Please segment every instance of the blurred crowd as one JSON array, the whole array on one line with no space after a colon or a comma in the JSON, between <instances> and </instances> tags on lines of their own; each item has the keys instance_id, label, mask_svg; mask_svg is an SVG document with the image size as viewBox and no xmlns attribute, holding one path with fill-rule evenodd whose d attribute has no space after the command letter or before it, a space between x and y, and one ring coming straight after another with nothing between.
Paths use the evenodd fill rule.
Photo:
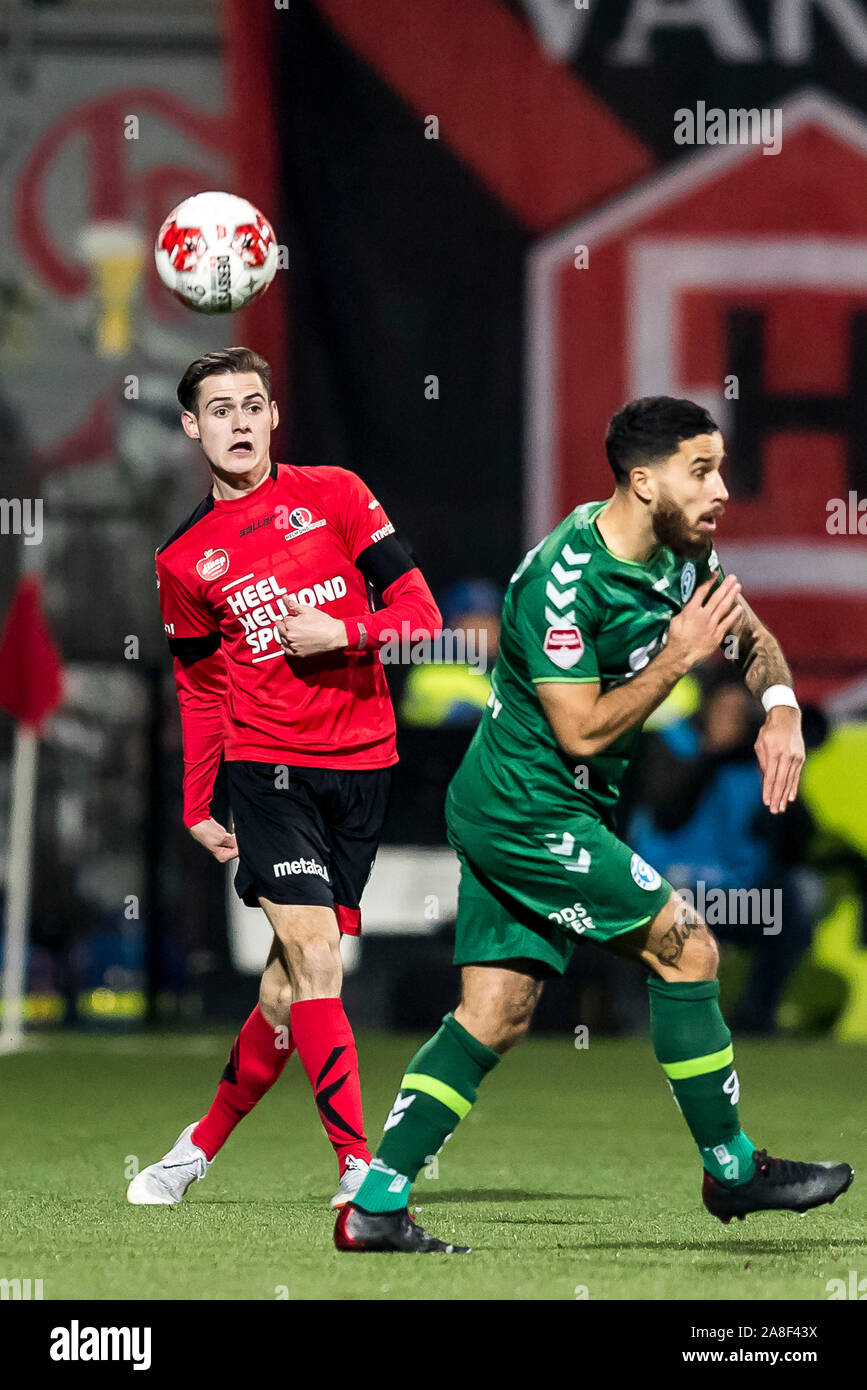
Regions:
<instances>
[{"instance_id":1,"label":"blurred crowd","mask_svg":"<svg viewBox=\"0 0 867 1390\"><path fill-rule=\"evenodd\" d=\"M845 772L864 758L865 724L857 720L831 722L816 706L803 710L808 756L800 796L782 817L764 808L754 744L762 712L723 658L680 683L650 719L620 807L620 831L637 852L694 901L723 945L722 982L736 1031L769 1035L782 1026L803 1030L829 1028L846 1009L850 1034L867 1037L867 940L867 857L856 827L867 826L867 789ZM181 828L178 722L167 661L164 671L75 667L69 675L67 700L43 745L37 831L40 864L52 867L37 874L29 971L32 1020L135 1025L144 1015L149 981L160 980L162 1015L177 1019L218 1012L232 970L226 945L225 880ZM468 576L438 595L446 631L431 660L387 668L398 716L400 753L384 844L443 847L445 791L486 705L498 646L503 589L487 578ZM422 1027L453 1002L454 976L448 961L449 922L437 922L428 936L366 943L356 988L365 995L364 959L384 964L380 1022ZM601 1031L627 1032L644 1026L645 992L637 972L589 947L578 953L565 981L552 981L536 1025L563 1029L588 1021ZM140 900L153 902L162 923L155 961ZM98 718L99 690L106 694L107 707ZM840 785L850 798L841 817Z\"/></svg>"}]
</instances>

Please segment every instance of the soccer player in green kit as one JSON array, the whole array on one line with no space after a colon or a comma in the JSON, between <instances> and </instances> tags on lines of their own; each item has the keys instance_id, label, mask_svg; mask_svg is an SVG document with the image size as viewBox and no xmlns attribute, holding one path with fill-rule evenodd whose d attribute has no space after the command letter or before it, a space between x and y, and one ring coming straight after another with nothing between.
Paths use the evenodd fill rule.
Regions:
<instances>
[{"instance_id":1,"label":"soccer player in green kit","mask_svg":"<svg viewBox=\"0 0 867 1390\"><path fill-rule=\"evenodd\" d=\"M728 495L722 476L724 445L718 426L704 408L687 400L651 396L625 405L609 423L605 446L617 485L611 499L581 504L523 559L509 584L489 706L447 794L447 829L461 867L454 962L462 966L462 1002L408 1064L378 1152L357 1195L339 1214L334 1242L342 1251L464 1251L426 1234L407 1214L410 1184L476 1101L479 1085L505 1052L526 1035L546 975L563 972L581 936L636 960L648 971L652 1046L702 1158L704 1205L724 1222L760 1210L804 1210L835 1200L852 1182L853 1169L846 1163L805 1163L773 1158L750 1141L738 1118L739 1085L731 1041L718 1001L718 946L703 920L661 875L618 838L611 818L644 721L688 671L711 656L724 640L767 716L756 743L765 804L773 815L783 813L796 795L805 753L792 677L778 643L742 597L736 576L723 577L712 543Z\"/></svg>"}]
</instances>

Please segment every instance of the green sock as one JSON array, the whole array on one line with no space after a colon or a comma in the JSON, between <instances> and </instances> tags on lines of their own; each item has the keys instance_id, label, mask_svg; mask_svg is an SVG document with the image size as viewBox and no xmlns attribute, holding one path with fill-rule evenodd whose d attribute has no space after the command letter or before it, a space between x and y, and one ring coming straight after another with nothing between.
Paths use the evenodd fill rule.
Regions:
<instances>
[{"instance_id":1,"label":"green sock","mask_svg":"<svg viewBox=\"0 0 867 1390\"><path fill-rule=\"evenodd\" d=\"M738 1116L739 1082L733 1063L731 1036L718 1006L719 981L669 983L653 977L649 982L651 1034L655 1054L667 1076L673 1094L700 1152L705 1169L720 1181L733 1185L748 1181L754 1172L752 1158L755 1148L740 1126Z\"/></svg>"},{"instance_id":2,"label":"green sock","mask_svg":"<svg viewBox=\"0 0 867 1390\"><path fill-rule=\"evenodd\" d=\"M726 1141L723 1145L701 1148L701 1152L704 1168L720 1181L730 1185L738 1185L749 1180L754 1175L755 1167L753 1156L755 1152L755 1146L743 1130L739 1129L736 1135Z\"/></svg>"},{"instance_id":3,"label":"green sock","mask_svg":"<svg viewBox=\"0 0 867 1390\"><path fill-rule=\"evenodd\" d=\"M411 1186L421 1168L440 1148L475 1102L479 1084L499 1060L498 1054L475 1039L448 1013L440 1029L414 1056L401 1083L400 1090L386 1122L384 1137L354 1203L369 1212L394 1211L407 1205Z\"/></svg>"}]
</instances>

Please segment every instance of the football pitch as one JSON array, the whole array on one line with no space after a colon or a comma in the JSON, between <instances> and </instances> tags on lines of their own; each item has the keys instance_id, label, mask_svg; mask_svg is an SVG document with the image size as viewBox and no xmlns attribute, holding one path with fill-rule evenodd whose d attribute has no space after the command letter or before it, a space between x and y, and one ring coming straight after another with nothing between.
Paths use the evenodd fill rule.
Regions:
<instances>
[{"instance_id":1,"label":"football pitch","mask_svg":"<svg viewBox=\"0 0 867 1390\"><path fill-rule=\"evenodd\" d=\"M527 1300L828 1299L828 1281L867 1275L867 1048L822 1042L736 1042L743 1126L758 1145L790 1159L845 1159L857 1169L853 1187L837 1204L805 1215L766 1214L724 1228L701 1207L699 1160L647 1040L598 1040L577 1051L570 1037L538 1036L508 1056L485 1084L478 1104L415 1187L411 1208L430 1232L473 1246L465 1257L338 1254L331 1245L336 1167L297 1055L274 1089L236 1131L208 1173L177 1208L131 1208L123 1198L128 1174L163 1155L182 1127L202 1114L213 1095L232 1037L226 1032L105 1037L70 1034L35 1040L21 1053L0 1058L4 1121L0 1133L0 1277L42 1279L44 1299L342 1300L440 1299ZM358 1038L368 1131L374 1147L406 1063L421 1038L360 1032Z\"/></svg>"}]
</instances>

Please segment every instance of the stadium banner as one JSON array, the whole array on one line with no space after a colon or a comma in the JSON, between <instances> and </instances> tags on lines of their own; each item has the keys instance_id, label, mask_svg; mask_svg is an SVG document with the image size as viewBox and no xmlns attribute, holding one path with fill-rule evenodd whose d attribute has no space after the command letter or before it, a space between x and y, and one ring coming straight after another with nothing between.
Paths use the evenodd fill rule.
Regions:
<instances>
[{"instance_id":1,"label":"stadium banner","mask_svg":"<svg viewBox=\"0 0 867 1390\"><path fill-rule=\"evenodd\" d=\"M579 6L548 0L415 0L410 24L397 0L308 0L271 16L281 150L278 171L293 253L293 453L299 460L343 463L399 495L405 531L435 530L437 550L423 560L435 583L458 578L471 553L480 572L505 581L517 556L576 502L605 494L611 485L602 447L605 420L629 395L653 391L692 395L712 405L727 436L730 506L720 535L720 553L792 654L805 695L823 699L854 679L867 634L860 500L865 496L864 429L857 406L864 367L863 176L867 18L860 6L745 0L665 6L650 0Z\"/></svg>"},{"instance_id":2,"label":"stadium banner","mask_svg":"<svg viewBox=\"0 0 867 1390\"><path fill-rule=\"evenodd\" d=\"M601 496L610 483L600 444L608 418L623 399L658 394L692 397L707 406L725 436L730 496L718 546L724 568L735 572L815 697L828 692L836 676L860 670L867 634L867 516L862 534L848 525L849 495L867 496L867 439L858 403L867 363L867 202L838 196L841 188L857 186L865 177L867 120L824 95L807 94L780 107L786 145L774 159L750 144L709 147L590 214L541 239L529 253L527 332L527 454L525 512L527 544L550 529L584 487ZM831 528L838 504L845 509L843 532Z\"/></svg>"}]
</instances>

